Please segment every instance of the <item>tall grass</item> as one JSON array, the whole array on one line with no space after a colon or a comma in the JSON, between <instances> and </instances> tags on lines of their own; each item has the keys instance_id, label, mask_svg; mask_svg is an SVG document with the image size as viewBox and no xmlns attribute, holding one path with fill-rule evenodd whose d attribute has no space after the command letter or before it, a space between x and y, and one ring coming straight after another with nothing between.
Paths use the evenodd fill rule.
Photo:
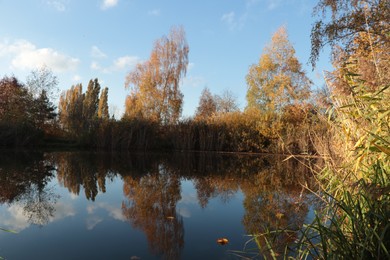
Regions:
<instances>
[{"instance_id":1,"label":"tall grass","mask_svg":"<svg viewBox=\"0 0 390 260\"><path fill-rule=\"evenodd\" d=\"M352 60L342 69L343 87L348 89L347 93L341 94L337 92L334 78L326 80L332 94L332 107L328 112L322 123L327 125L327 132L322 136L314 132L311 136L314 144L321 144L315 147L320 154L324 155L325 167L315 174L319 187L318 191L313 192L318 198L321 204L312 223L304 226L297 241L291 245L287 245L283 258L310 259L390 259L390 88L388 70L382 75L378 66L375 76L380 83L375 86L369 84L356 73L358 62ZM275 259L280 257L273 254L275 247L272 243L272 235L276 232L291 232L291 230L272 230L263 234L253 234L256 242L263 241L262 246L257 242L261 257ZM381 59L385 63L389 60Z\"/></svg>"},{"instance_id":2,"label":"tall grass","mask_svg":"<svg viewBox=\"0 0 390 260\"><path fill-rule=\"evenodd\" d=\"M297 258L301 259L310 258L333 259L390 259L390 130L390 85L383 85L375 90L368 90L364 82L355 74L346 72L346 78L351 91L351 95L334 97L334 106L328 121L329 126L333 133L332 142L334 154L328 159L326 167L317 175L321 188L317 195L325 202L324 208L316 214L314 221L303 230L303 234L297 245Z\"/></svg>"}]
</instances>

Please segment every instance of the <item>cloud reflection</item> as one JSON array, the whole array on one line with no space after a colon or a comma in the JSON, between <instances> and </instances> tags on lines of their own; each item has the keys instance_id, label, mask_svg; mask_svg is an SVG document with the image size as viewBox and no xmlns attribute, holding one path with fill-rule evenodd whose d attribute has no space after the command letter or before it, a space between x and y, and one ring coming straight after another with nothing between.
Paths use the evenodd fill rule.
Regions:
<instances>
[{"instance_id":1,"label":"cloud reflection","mask_svg":"<svg viewBox=\"0 0 390 260\"><path fill-rule=\"evenodd\" d=\"M23 204L19 203L15 203L8 207L7 209L0 211L0 226L18 232L20 232L29 227L31 224L28 217L25 213ZM75 216L76 214L74 207L69 203L59 202L54 205L55 211L55 215L49 218L48 223L52 223L71 216Z\"/></svg>"},{"instance_id":2,"label":"cloud reflection","mask_svg":"<svg viewBox=\"0 0 390 260\"><path fill-rule=\"evenodd\" d=\"M86 221L87 229L89 230L93 229L96 225L104 220L101 213L99 215L98 211L102 209L107 212L110 217L116 220L123 221L125 221L125 218L122 213L122 209L118 207L115 207L106 202L97 202L99 203L94 203L87 206L86 210L87 212L90 216L88 216Z\"/></svg>"}]
</instances>

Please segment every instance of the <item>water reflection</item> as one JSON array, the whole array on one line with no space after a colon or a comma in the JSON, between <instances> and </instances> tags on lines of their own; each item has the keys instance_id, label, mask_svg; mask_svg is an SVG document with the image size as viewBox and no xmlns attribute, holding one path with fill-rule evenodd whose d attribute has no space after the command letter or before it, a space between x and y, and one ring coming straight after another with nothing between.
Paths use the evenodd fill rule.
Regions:
<instances>
[{"instance_id":1,"label":"water reflection","mask_svg":"<svg viewBox=\"0 0 390 260\"><path fill-rule=\"evenodd\" d=\"M43 159L42 154L34 153L30 154L22 153L16 153L9 152L1 155L0 164L0 203L15 204L13 210L16 214L21 211L29 223L41 226L46 225L50 219L54 217L54 206L58 197L47 184L53 177L55 168L50 163ZM19 159L21 155L21 160L16 163L14 160L15 157Z\"/></svg>"},{"instance_id":2,"label":"water reflection","mask_svg":"<svg viewBox=\"0 0 390 260\"><path fill-rule=\"evenodd\" d=\"M167 259L179 259L181 250L184 245L184 234L183 219L179 217L176 211L176 206L181 197L180 180L180 176L171 171L162 164L154 171L149 173L141 177L136 177L128 176L124 177L124 184L123 191L128 200L122 203L122 208L124 216L129 220L134 227L143 230L148 239L150 248L155 254L162 255Z\"/></svg>"},{"instance_id":3,"label":"water reflection","mask_svg":"<svg viewBox=\"0 0 390 260\"><path fill-rule=\"evenodd\" d=\"M30 223L43 227L49 223L76 214L75 208L61 200L54 187L48 185L55 179L60 186L65 188L75 197L83 196L91 203L87 207L86 229L91 230L104 220L94 213L103 209L114 219L129 222L132 228L142 231L147 239L150 251L159 258L172 259L180 259L183 255L184 247L191 249L192 245L185 245L185 229L183 216L191 216L184 208L178 208L178 204L182 201L182 181L191 181L196 191L198 207L206 210L211 200L218 197L221 203L228 203L238 193L243 195L243 211L241 222L247 234L261 234L271 231L285 229L296 231L301 229L309 210L309 201L302 185L311 185L311 174L306 167L294 160L283 162L283 158L272 156L250 156L203 154L185 154L179 153L166 156L159 154L115 154L82 152L20 153L6 151L0 153L0 203L8 205L9 216L0 219L0 226L12 228L25 229ZM97 195L113 192L107 189L107 183L117 179L122 179L123 196L121 205L113 205L97 200ZM282 253L287 245L297 239L297 233L272 233L271 241L276 252ZM258 238L257 244L266 254L266 242ZM11 225L11 218L17 224Z\"/></svg>"}]
</instances>

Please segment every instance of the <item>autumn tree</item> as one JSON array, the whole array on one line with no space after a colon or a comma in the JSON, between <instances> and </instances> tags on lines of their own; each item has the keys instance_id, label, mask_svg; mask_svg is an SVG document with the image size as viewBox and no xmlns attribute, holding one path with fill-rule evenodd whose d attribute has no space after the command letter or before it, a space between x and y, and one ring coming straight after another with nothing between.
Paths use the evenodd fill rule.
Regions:
<instances>
[{"instance_id":1,"label":"autumn tree","mask_svg":"<svg viewBox=\"0 0 390 260\"><path fill-rule=\"evenodd\" d=\"M83 142L90 142L95 134L100 125L99 122L100 119L105 120L109 119L107 99L108 99L108 87L104 88L100 94L100 85L97 79L90 79L88 86L87 91L83 94L82 83L72 87L60 96L59 109L59 119L62 127L72 135L76 137L83 137Z\"/></svg>"},{"instance_id":2,"label":"autumn tree","mask_svg":"<svg viewBox=\"0 0 390 260\"><path fill-rule=\"evenodd\" d=\"M310 60L313 67L314 67L319 57L320 52L326 45L330 45L334 51L336 46L341 46L347 54L353 51L356 37L361 33L370 33L374 39L370 41L366 41L363 47L366 49L370 49L372 45L382 45L387 43L387 49L389 43L390 23L390 2L387 0L320 0L315 9L314 15L318 15L319 19L315 23L312 28L311 37L311 53ZM331 14L328 20L327 14Z\"/></svg>"},{"instance_id":3,"label":"autumn tree","mask_svg":"<svg viewBox=\"0 0 390 260\"><path fill-rule=\"evenodd\" d=\"M180 180L177 175L172 172L160 163L158 172L152 172L139 178L135 178L131 176L124 176L123 192L127 200L122 202L122 214L134 227L142 230L148 240L151 250L157 255L162 255L164 259L180 259L181 251L184 245L184 230L183 219L178 214L176 207L181 198L180 189Z\"/></svg>"},{"instance_id":4,"label":"autumn tree","mask_svg":"<svg viewBox=\"0 0 390 260\"><path fill-rule=\"evenodd\" d=\"M69 131L72 134L79 135L81 130L83 121L83 107L84 95L82 92L82 84L78 84L73 86L67 91L62 93L60 97L59 106L59 116L60 122L65 130Z\"/></svg>"},{"instance_id":5,"label":"autumn tree","mask_svg":"<svg viewBox=\"0 0 390 260\"><path fill-rule=\"evenodd\" d=\"M289 40L285 27L280 27L272 37L271 42L265 47L258 63L251 66L247 75L246 79L248 86L247 96L248 108L258 108L265 112L275 112L279 111L286 105L299 103L308 98L310 93L309 90L311 82L307 77L295 55L295 50Z\"/></svg>"},{"instance_id":6,"label":"autumn tree","mask_svg":"<svg viewBox=\"0 0 390 260\"><path fill-rule=\"evenodd\" d=\"M181 78L185 76L187 70L189 49L184 30L181 26L177 28L172 28L168 36L164 36L155 42L154 47L151 53L149 60L139 64L126 76L125 87L131 91L125 103L126 108L125 117L139 117L163 123L164 124L176 123L181 115L183 99L183 95L180 90L179 86Z\"/></svg>"},{"instance_id":7,"label":"autumn tree","mask_svg":"<svg viewBox=\"0 0 390 260\"><path fill-rule=\"evenodd\" d=\"M33 104L32 97L29 93L27 89L17 78L13 77L5 77L0 80L0 121L8 123L26 123L31 122L33 114L31 109Z\"/></svg>"},{"instance_id":8,"label":"autumn tree","mask_svg":"<svg viewBox=\"0 0 390 260\"><path fill-rule=\"evenodd\" d=\"M207 87L205 87L202 92L199 100L199 104L196 110L195 117L195 118L204 120L212 116L216 113L217 109L217 104L215 98Z\"/></svg>"},{"instance_id":9,"label":"autumn tree","mask_svg":"<svg viewBox=\"0 0 390 260\"><path fill-rule=\"evenodd\" d=\"M109 119L109 115L108 98L108 89L106 86L102 91L99 99L98 114L98 118L105 120L107 120Z\"/></svg>"},{"instance_id":10,"label":"autumn tree","mask_svg":"<svg viewBox=\"0 0 390 260\"><path fill-rule=\"evenodd\" d=\"M44 90L36 97L29 91L27 86L22 83L15 77L5 77L0 80L0 141L5 144L20 145L26 145L31 143L40 141L46 128L46 124L56 117L55 110L54 105L49 101Z\"/></svg>"}]
</instances>

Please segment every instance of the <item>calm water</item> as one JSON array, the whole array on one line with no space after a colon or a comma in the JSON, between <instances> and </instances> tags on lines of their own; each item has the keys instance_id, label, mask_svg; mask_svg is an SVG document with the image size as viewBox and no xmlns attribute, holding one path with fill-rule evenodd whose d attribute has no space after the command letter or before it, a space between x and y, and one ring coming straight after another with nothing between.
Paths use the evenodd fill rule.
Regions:
<instances>
[{"instance_id":1,"label":"calm water","mask_svg":"<svg viewBox=\"0 0 390 260\"><path fill-rule=\"evenodd\" d=\"M249 235L282 228L298 231L311 217L314 203L310 195L304 192L300 184L311 184L310 174L302 164L292 160L285 162L275 156L238 156L199 154L117 154L78 152L22 152L0 151L0 227L13 230L18 234L0 231L0 256L6 259L195 259L238 259L237 255L256 256L259 248ZM293 245L298 235L276 234L272 239L275 248L282 253L286 244ZM222 246L215 241L220 238L227 238L229 243ZM260 246L265 244L258 240Z\"/></svg>"}]
</instances>

